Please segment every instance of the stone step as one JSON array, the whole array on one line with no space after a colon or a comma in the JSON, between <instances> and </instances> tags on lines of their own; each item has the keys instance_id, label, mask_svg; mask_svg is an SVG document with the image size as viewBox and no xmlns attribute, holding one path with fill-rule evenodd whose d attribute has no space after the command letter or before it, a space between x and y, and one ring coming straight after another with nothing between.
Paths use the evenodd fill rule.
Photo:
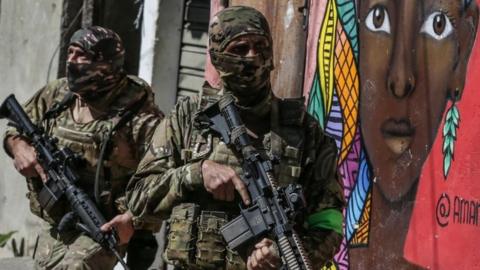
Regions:
<instances>
[{"instance_id":1,"label":"stone step","mask_svg":"<svg viewBox=\"0 0 480 270\"><path fill-rule=\"evenodd\" d=\"M32 270L34 266L33 259L32 259L28 257L15 257L11 258L4 258L0 259L0 269L3 270Z\"/></svg>"}]
</instances>

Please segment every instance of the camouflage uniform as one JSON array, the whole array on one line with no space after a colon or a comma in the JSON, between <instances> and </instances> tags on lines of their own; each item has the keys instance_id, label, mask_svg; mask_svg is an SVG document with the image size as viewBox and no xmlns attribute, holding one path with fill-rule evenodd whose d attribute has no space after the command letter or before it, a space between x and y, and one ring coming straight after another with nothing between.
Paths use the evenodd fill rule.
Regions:
<instances>
[{"instance_id":1,"label":"camouflage uniform","mask_svg":"<svg viewBox=\"0 0 480 270\"><path fill-rule=\"evenodd\" d=\"M128 210L125 201L125 189L147 147L149 140L155 128L163 116L154 103L153 93L147 83L137 77L123 74L121 70L114 70L116 65L106 66L115 74L111 83L100 85L101 78L96 78L89 84L85 84L79 89L74 89L79 85L72 85L72 78L63 78L50 83L36 93L23 107L35 125L41 126L50 136L57 138L59 147L67 147L83 156L85 165L78 171L80 178L76 184L94 199L94 184L100 150L109 132L120 120L124 112L137 106L137 111L126 123L118 127L112 135L100 174L99 208L107 220ZM111 253L103 249L91 239L75 230L59 232L57 226L60 220L70 209L67 200L59 201L49 212L42 208L38 200L39 192L43 186L40 178L27 178L27 185L31 211L50 224L49 229L40 235L38 249L35 257L37 269L113 269L117 259ZM72 93L72 89L81 90L76 92L84 99L83 90L87 94L92 93L84 89L89 88L96 94L88 101L96 109L102 111L102 115L87 123L79 123L74 120L72 109L75 97ZM72 44L86 36L95 36L101 42L115 34L100 27L86 30L72 39ZM93 50L91 54L98 54L95 50L95 40L88 44L84 44L82 48ZM20 136L15 129L8 129L4 141L10 136ZM52 114L46 111L64 104L64 108L60 108ZM157 225L150 227L146 224L145 229L156 229ZM98 34L96 30L105 32L106 37ZM67 96L72 97L72 101L65 103ZM103 55L104 59L111 59L115 57ZM94 73L95 69L90 66L88 71ZM125 247L120 247L121 252L125 252ZM119 51L123 54L123 48ZM106 54L105 50L99 49Z\"/></svg>"},{"instance_id":2,"label":"camouflage uniform","mask_svg":"<svg viewBox=\"0 0 480 270\"><path fill-rule=\"evenodd\" d=\"M206 90L201 98L186 98L179 101L171 114L162 121L156 129L149 148L127 188L128 207L134 215L134 224L139 225L169 219L168 241L164 258L179 269L245 269L245 261L227 248L218 228L239 214L238 197L234 203L215 200L204 188L201 170L202 161L209 160L232 167L238 175L242 175L238 153L220 140L219 136L199 123L198 112L217 100L223 91L232 92L236 98L241 115L249 114L257 117L257 127L251 122L243 121L250 130L259 130L258 125L266 126L265 132L256 132L257 137L252 139L257 149L267 157L279 161L275 168L275 175L281 185L298 182L303 186L308 205L304 215L297 223L297 230L302 237L313 264L319 267L332 257L341 240L342 228L342 209L344 205L343 192L336 175L336 158L337 150L334 141L325 135L315 120L305 112L303 99L278 99L272 94L268 74L273 67L271 47L253 57L244 57L223 53L223 50L232 39L244 34L254 34L266 36L271 45L271 38L266 20L257 10L244 7L232 7L220 12L213 20L210 30L210 51L212 62L220 73L224 86L222 92L209 94Z\"/></svg>"}]
</instances>

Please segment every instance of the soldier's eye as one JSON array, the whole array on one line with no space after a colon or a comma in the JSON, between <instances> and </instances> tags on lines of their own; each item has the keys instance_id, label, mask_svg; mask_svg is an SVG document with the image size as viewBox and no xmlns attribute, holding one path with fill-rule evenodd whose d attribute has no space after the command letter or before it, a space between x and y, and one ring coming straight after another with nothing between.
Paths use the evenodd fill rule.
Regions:
<instances>
[{"instance_id":1,"label":"soldier's eye","mask_svg":"<svg viewBox=\"0 0 480 270\"><path fill-rule=\"evenodd\" d=\"M237 44L229 48L228 52L233 54L242 55L240 56L247 55L250 49L249 45L246 43L239 43L241 44Z\"/></svg>"},{"instance_id":2,"label":"soldier's eye","mask_svg":"<svg viewBox=\"0 0 480 270\"><path fill-rule=\"evenodd\" d=\"M451 22L449 18L442 12L436 11L429 15L422 25L420 32L425 33L429 36L437 40L442 40L449 36L453 31L453 27Z\"/></svg>"},{"instance_id":3,"label":"soldier's eye","mask_svg":"<svg viewBox=\"0 0 480 270\"><path fill-rule=\"evenodd\" d=\"M392 33L391 32L390 21L389 15L387 9L383 6L379 5L375 5L369 12L365 20L365 24L368 29L374 32L384 32L388 34Z\"/></svg>"}]
</instances>

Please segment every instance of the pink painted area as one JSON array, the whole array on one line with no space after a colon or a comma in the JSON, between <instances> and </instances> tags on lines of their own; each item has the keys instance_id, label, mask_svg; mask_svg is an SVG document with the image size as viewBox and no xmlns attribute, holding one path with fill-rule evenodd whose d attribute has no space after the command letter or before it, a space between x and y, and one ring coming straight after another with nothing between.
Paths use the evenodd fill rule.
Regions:
<instances>
[{"instance_id":1,"label":"pink painted area","mask_svg":"<svg viewBox=\"0 0 480 270\"><path fill-rule=\"evenodd\" d=\"M359 161L361 149L361 142L360 133L358 129L357 132L348 155L346 159L339 165L339 169L340 175L343 181L344 193L345 198L349 199L350 194L354 187L357 178L358 172Z\"/></svg>"},{"instance_id":2,"label":"pink painted area","mask_svg":"<svg viewBox=\"0 0 480 270\"><path fill-rule=\"evenodd\" d=\"M311 0L310 3L309 21L306 54L306 62L304 80L304 88L303 93L305 97L308 97L316 70L317 64L317 54L318 40L321 26L324 16L326 7L328 0Z\"/></svg>"},{"instance_id":3,"label":"pink painted area","mask_svg":"<svg viewBox=\"0 0 480 270\"><path fill-rule=\"evenodd\" d=\"M337 265L338 265L338 269L343 270L347 270L350 268L349 267L348 246L346 242L346 238L343 238L340 248L339 252L334 256L334 259Z\"/></svg>"},{"instance_id":4,"label":"pink painted area","mask_svg":"<svg viewBox=\"0 0 480 270\"><path fill-rule=\"evenodd\" d=\"M479 31L469 64L466 83L462 98L457 104L460 116L460 120L455 147L454 158L447 180L443 175L443 156L442 152L443 140L442 134L443 122L440 128L431 152L424 166L420 179L416 201L404 249L404 257L411 262L430 269L480 269L480 262L477 251L480 243L480 127L480 73L480 35ZM458 204L459 200L465 200L472 203L465 209L474 210L467 216L467 220L459 221L459 211ZM442 216L440 206L445 206ZM461 218L466 214L463 210Z\"/></svg>"},{"instance_id":5,"label":"pink painted area","mask_svg":"<svg viewBox=\"0 0 480 270\"><path fill-rule=\"evenodd\" d=\"M206 61L205 66L205 79L211 86L215 88L219 88L221 87L221 83L220 78L218 73L212 64L210 60L209 54L207 49ZM211 0L210 17L211 18L218 12L224 8L224 7L225 6L221 5L221 0Z\"/></svg>"}]
</instances>

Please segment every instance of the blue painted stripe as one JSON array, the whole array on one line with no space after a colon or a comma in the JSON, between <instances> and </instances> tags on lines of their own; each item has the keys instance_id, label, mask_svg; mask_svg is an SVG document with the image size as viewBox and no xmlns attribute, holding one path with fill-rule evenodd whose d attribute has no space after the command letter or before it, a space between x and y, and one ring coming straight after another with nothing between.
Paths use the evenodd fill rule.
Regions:
<instances>
[{"instance_id":1,"label":"blue painted stripe","mask_svg":"<svg viewBox=\"0 0 480 270\"><path fill-rule=\"evenodd\" d=\"M360 158L360 162L359 169L356 182L349 199L348 200L346 214L346 235L347 241L350 241L354 234L356 229L354 225L359 223L363 213L371 183L371 176L368 163L366 157L364 150L362 149Z\"/></svg>"}]
</instances>

